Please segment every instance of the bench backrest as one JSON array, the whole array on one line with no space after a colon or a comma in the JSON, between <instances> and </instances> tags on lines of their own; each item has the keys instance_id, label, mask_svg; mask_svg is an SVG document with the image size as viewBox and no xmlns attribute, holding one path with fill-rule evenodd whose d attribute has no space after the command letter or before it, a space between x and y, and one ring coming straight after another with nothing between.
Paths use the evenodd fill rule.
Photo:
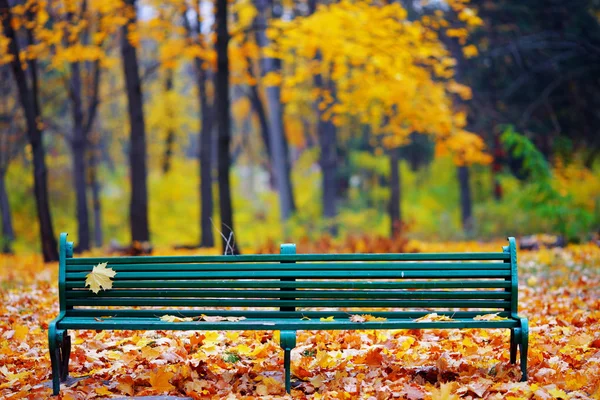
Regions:
<instances>
[{"instance_id":1,"label":"bench backrest","mask_svg":"<svg viewBox=\"0 0 600 400\"><path fill-rule=\"evenodd\" d=\"M498 312L502 317L517 313L517 273L515 240L511 238L502 252L490 253L343 254L295 254L295 245L282 245L282 254L270 255L206 256L168 256L72 258L72 244L66 241L66 234L62 234L59 284L61 309L72 315L128 315L149 316L172 314L181 316L216 315L235 315L248 317L307 318L366 313L383 317L397 316L416 317L432 312L458 317L465 317ZM95 294L85 287L86 276L94 266L103 262L117 272L113 280L113 289Z\"/></svg>"}]
</instances>

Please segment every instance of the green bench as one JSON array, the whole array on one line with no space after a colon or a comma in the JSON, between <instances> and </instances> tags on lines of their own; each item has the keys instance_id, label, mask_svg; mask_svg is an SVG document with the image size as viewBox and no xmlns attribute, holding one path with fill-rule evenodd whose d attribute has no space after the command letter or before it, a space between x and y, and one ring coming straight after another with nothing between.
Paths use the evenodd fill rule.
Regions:
<instances>
[{"instance_id":1,"label":"green bench","mask_svg":"<svg viewBox=\"0 0 600 400\"><path fill-rule=\"evenodd\" d=\"M281 254L267 255L113 257L109 258L73 258L73 244L63 232L60 237L59 287L60 313L49 325L49 343L53 380L53 394L58 394L61 382L67 378L71 342L67 330L269 330L280 331L280 343L284 351L285 385L287 393L291 390L290 353L296 344L296 330L426 329L483 328L503 328L511 330L510 360L514 365L519 346L523 382L527 376L528 320L517 315L518 286L515 238L510 238L502 252L485 253L375 254L296 254L294 244L281 245ZM95 294L85 287L86 276L95 265L103 262L116 271L113 288ZM163 315L196 317L201 315L245 317L236 321L221 321L165 322L159 318ZM418 322L414 320L433 312L450 317L451 321ZM349 317L353 314L368 314L387 319L382 321L354 322ZM503 320L479 320L476 316L497 312ZM330 323L319 319L334 316Z\"/></svg>"}]
</instances>

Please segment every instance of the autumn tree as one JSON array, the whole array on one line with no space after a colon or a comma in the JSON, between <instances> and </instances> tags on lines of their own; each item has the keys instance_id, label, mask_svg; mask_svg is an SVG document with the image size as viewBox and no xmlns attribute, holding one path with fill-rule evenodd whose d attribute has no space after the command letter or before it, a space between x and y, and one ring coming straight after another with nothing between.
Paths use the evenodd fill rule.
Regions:
<instances>
[{"instance_id":1,"label":"autumn tree","mask_svg":"<svg viewBox=\"0 0 600 400\"><path fill-rule=\"evenodd\" d=\"M6 53L0 56L3 63L10 63L14 78L17 84L20 104L25 118L27 134L33 157L34 190L43 256L46 262L58 260L58 250L50 212L47 179L47 168L45 158L45 150L43 140L43 126L40 98L38 58L45 49L38 45L37 34L47 19L41 11L44 2L28 2L23 5L10 6L7 0L0 0L0 17L3 29L4 42L8 41Z\"/></svg>"},{"instance_id":2,"label":"autumn tree","mask_svg":"<svg viewBox=\"0 0 600 400\"><path fill-rule=\"evenodd\" d=\"M108 5L94 0L82 0L63 4L55 1L48 3L45 11L52 22L51 26L40 33L40 37L50 50L50 65L53 71L61 75L65 84L66 100L71 114L70 123L65 125L60 118L53 118L60 121L53 122L55 129L61 132L71 147L73 183L76 197L76 216L78 224L78 238L76 250L81 251L90 250L91 234L87 194L88 182L88 157L90 153L90 134L94 124L100 100L99 94L102 65L106 59L105 43L107 38L114 34L122 27L124 20L118 16L123 9L121 1ZM99 226L99 220L94 224Z\"/></svg>"},{"instance_id":3,"label":"autumn tree","mask_svg":"<svg viewBox=\"0 0 600 400\"><path fill-rule=\"evenodd\" d=\"M136 0L126 0L127 10L127 24L122 27L121 47L122 61L127 94L130 129L129 159L131 192L130 207L130 221L131 237L133 242L146 242L150 240L148 220L147 164L146 153L146 138L142 91L136 49L139 42L139 37L136 33L137 15Z\"/></svg>"},{"instance_id":4,"label":"autumn tree","mask_svg":"<svg viewBox=\"0 0 600 400\"><path fill-rule=\"evenodd\" d=\"M406 10L398 3L380 5L348 0L320 8L311 16L281 25L277 41L278 49L284 59L301 59L312 68L299 68L283 83L290 101L306 101L306 96L296 93L306 81L316 79L316 89L312 95L318 103L322 170L323 176L323 214L330 218L334 202L327 194L335 185L334 175L337 161L335 127L348 125L354 117L368 127L375 142L390 150L391 169L397 169L397 149L409 142L413 132L430 135L437 144L439 153L450 152L456 161L487 162L487 158L482 152L485 143L478 136L465 130L466 114L454 109L452 97L455 93L465 98L471 95L470 89L454 80L454 66L456 62L439 38L437 31L441 26L439 21L430 17L408 22ZM390 210L392 214L392 230L396 235L400 225L400 209L394 205L400 199L394 198ZM394 172L392 186L399 186L399 175ZM368 32L361 41L356 38L355 32ZM399 196L399 190L393 190L392 194Z\"/></svg>"}]
</instances>

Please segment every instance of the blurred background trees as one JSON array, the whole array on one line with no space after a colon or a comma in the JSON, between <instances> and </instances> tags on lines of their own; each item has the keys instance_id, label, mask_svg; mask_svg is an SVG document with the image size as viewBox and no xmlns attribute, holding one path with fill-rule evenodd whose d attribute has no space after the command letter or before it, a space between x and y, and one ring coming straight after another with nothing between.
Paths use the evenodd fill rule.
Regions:
<instances>
[{"instance_id":1,"label":"blurred background trees","mask_svg":"<svg viewBox=\"0 0 600 400\"><path fill-rule=\"evenodd\" d=\"M80 252L113 240L120 242L213 247L217 236L235 252L240 248L302 237L370 235L445 239L550 232L578 241L600 226L599 131L600 3L595 0L512 2L508 1L276 0L0 0L0 206L3 252L42 249L46 260L56 259L55 229L71 231Z\"/></svg>"}]
</instances>

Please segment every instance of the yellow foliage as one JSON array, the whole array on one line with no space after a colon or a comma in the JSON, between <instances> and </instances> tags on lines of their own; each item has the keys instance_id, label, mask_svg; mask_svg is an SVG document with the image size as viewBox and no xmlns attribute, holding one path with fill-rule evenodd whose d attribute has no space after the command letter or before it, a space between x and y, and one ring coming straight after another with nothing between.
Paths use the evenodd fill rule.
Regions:
<instances>
[{"instance_id":1,"label":"yellow foliage","mask_svg":"<svg viewBox=\"0 0 600 400\"><path fill-rule=\"evenodd\" d=\"M452 102L452 94L457 94L465 101L472 97L471 89L452 79L456 62L441 41L437 31L442 27L432 17L424 16L422 20L408 21L406 11L398 2L383 6L357 0L343 0L338 3L321 7L309 17L276 23L271 37L274 41L275 52L285 64L306 65L311 67L286 70L282 84L282 97L286 103L286 112L300 119L316 100L321 119L333 121L337 126L342 126L349 116L359 118L361 123L368 124L375 135L383 134L383 144L390 148L404 145L413 132L428 134L445 141L454 136L459 136L445 147L447 151L460 153L455 157L459 163L483 162L487 159L482 141L478 141L462 133L463 125L457 124ZM325 82L331 81L335 87L335 97L326 89L311 89L315 74L320 74ZM464 21L476 24L474 11L456 3ZM446 29L448 36L466 39L469 32L466 27ZM267 78L267 84L279 84L279 79ZM477 48L466 47L466 53L473 55ZM358 41L355 32L364 32ZM314 59L318 51L320 60Z\"/></svg>"}]
</instances>

